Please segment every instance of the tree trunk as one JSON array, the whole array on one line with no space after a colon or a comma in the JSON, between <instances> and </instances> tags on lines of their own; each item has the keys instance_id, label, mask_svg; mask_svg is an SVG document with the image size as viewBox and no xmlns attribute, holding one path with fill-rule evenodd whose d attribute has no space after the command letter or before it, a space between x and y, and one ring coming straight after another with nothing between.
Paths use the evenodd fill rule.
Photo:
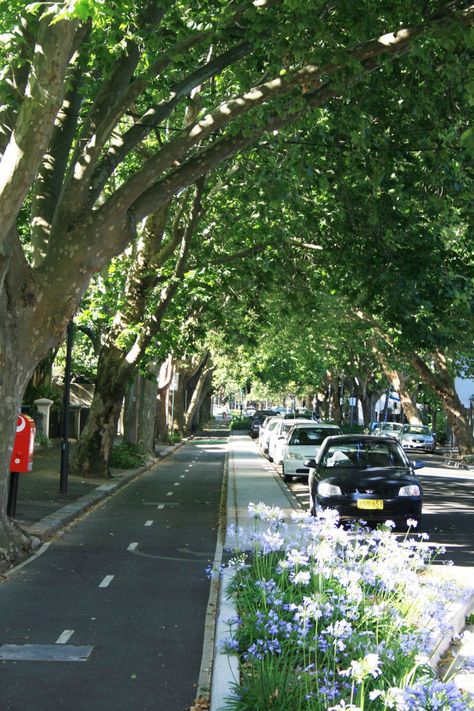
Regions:
<instances>
[{"instance_id":1,"label":"tree trunk","mask_svg":"<svg viewBox=\"0 0 474 711\"><path fill-rule=\"evenodd\" d=\"M110 478L109 461L121 409L127 386L133 367L124 365L123 353L113 345L103 349L99 359L96 386L88 420L80 439L72 469L75 474L87 478Z\"/></svg>"},{"instance_id":2,"label":"tree trunk","mask_svg":"<svg viewBox=\"0 0 474 711\"><path fill-rule=\"evenodd\" d=\"M205 396L205 386L208 379L212 377L213 367L207 367L206 363L208 362L209 352L199 373L199 376L195 388L190 400L186 414L185 421L186 429L192 431L196 428L199 419L197 416L198 412L203 400L203 393Z\"/></svg>"},{"instance_id":3,"label":"tree trunk","mask_svg":"<svg viewBox=\"0 0 474 711\"><path fill-rule=\"evenodd\" d=\"M473 433L469 423L468 413L460 401L455 389L454 378L450 372L445 354L437 350L433 355L433 370L418 356L414 356L412 360L414 366L423 381L429 385L442 401L449 425L454 435L461 455L474 453Z\"/></svg>"},{"instance_id":4,"label":"tree trunk","mask_svg":"<svg viewBox=\"0 0 474 711\"><path fill-rule=\"evenodd\" d=\"M342 413L340 401L339 384L339 378L328 371L327 378L328 376L328 383L330 387L330 402L332 406L331 409L331 418L335 424L340 425L342 420Z\"/></svg>"},{"instance_id":5,"label":"tree trunk","mask_svg":"<svg viewBox=\"0 0 474 711\"><path fill-rule=\"evenodd\" d=\"M165 441L168 428L169 390L173 372L172 361L171 356L169 356L160 366L158 377L158 397L156 405L155 438L160 441Z\"/></svg>"},{"instance_id":6,"label":"tree trunk","mask_svg":"<svg viewBox=\"0 0 474 711\"><path fill-rule=\"evenodd\" d=\"M382 365L385 374L394 390L400 395L401 406L406 417L409 423L414 425L418 425L422 424L422 419L421 414L415 402L412 397L407 384L407 378L404 373L399 370L389 367L382 355L378 352L379 359Z\"/></svg>"},{"instance_id":7,"label":"tree trunk","mask_svg":"<svg viewBox=\"0 0 474 711\"><path fill-rule=\"evenodd\" d=\"M138 436L137 445L145 452L155 456L155 414L158 388L156 378L144 378L142 380L142 395L140 400L140 404L138 422Z\"/></svg>"},{"instance_id":8,"label":"tree trunk","mask_svg":"<svg viewBox=\"0 0 474 711\"><path fill-rule=\"evenodd\" d=\"M15 299L7 298L4 293L0 298L0 322L6 326L0 329L0 497L0 572L25 555L30 548L30 541L9 518L6 512L10 480L10 463L16 429L17 418L20 412L23 395L34 370L36 364L32 349L28 347L28 326L23 329L21 324L28 320L17 316L14 320Z\"/></svg>"}]
</instances>

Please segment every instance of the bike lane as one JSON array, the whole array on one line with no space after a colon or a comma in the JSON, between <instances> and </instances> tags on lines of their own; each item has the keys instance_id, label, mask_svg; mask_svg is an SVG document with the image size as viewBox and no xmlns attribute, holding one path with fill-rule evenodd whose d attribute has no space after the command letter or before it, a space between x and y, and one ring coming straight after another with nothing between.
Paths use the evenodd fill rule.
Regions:
<instances>
[{"instance_id":1,"label":"bike lane","mask_svg":"<svg viewBox=\"0 0 474 711\"><path fill-rule=\"evenodd\" d=\"M215 557L226 447L225 440L194 440L97 507L51 542L46 551L10 576L0 587L0 707L6 711L66 709L72 711L100 709L106 711L162 709L184 711L195 699L201 664L210 583L205 570Z\"/></svg>"}]
</instances>

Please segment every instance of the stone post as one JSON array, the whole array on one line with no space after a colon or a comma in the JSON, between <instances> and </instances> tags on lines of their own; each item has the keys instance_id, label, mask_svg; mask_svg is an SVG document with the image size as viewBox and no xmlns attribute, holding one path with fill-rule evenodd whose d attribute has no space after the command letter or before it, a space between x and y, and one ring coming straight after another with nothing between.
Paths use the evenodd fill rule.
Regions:
<instances>
[{"instance_id":1,"label":"stone post","mask_svg":"<svg viewBox=\"0 0 474 711\"><path fill-rule=\"evenodd\" d=\"M54 401L47 398L40 398L34 401L34 403L37 407L38 411L42 418L42 432L45 437L49 438L50 411L51 406Z\"/></svg>"}]
</instances>

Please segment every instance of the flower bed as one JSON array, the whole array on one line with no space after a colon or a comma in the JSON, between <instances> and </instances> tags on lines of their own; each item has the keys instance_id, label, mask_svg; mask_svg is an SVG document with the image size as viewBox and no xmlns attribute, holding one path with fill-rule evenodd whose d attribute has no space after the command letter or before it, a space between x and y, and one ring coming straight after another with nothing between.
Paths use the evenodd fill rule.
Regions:
<instances>
[{"instance_id":1,"label":"flower bed","mask_svg":"<svg viewBox=\"0 0 474 711\"><path fill-rule=\"evenodd\" d=\"M451 582L435 580L426 574L434 553L423 539L415 542L409 531L401 541L391 533L391 522L373 531L361 526L346 530L339 527L335 513L331 512L317 520L305 514L297 514L297 533L289 537L277 509L251 504L249 508L256 527L249 540L243 541L241 532L234 531L233 557L228 565L233 573L227 592L236 605L237 615L228 621L230 634L225 643L225 653L238 655L240 662L240 679L223 707L229 711L378 711L384 709L407 711L435 709L439 711L465 711L473 706L452 683L439 681L428 661L449 623L449 606L461 593Z\"/></svg>"}]
</instances>

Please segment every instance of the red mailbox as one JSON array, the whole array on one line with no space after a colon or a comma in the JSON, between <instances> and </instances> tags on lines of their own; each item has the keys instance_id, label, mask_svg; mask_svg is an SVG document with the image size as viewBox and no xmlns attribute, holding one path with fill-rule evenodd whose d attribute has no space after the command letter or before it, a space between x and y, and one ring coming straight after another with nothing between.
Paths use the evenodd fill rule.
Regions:
<instances>
[{"instance_id":1,"label":"red mailbox","mask_svg":"<svg viewBox=\"0 0 474 711\"><path fill-rule=\"evenodd\" d=\"M32 470L33 458L34 440L36 429L35 424L33 419L27 415L22 414L18 418L13 450L10 463L10 472L17 472L24 473Z\"/></svg>"}]
</instances>

